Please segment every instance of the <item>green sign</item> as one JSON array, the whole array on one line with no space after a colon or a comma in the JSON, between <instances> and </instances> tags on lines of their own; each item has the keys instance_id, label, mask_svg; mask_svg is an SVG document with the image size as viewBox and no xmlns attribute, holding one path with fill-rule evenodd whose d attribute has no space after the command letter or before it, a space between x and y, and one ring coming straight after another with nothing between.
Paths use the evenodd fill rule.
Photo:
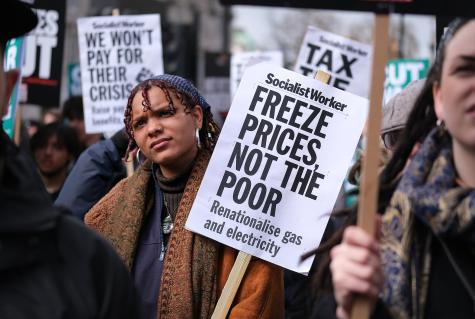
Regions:
<instances>
[{"instance_id":1,"label":"green sign","mask_svg":"<svg viewBox=\"0 0 475 319\"><path fill-rule=\"evenodd\" d=\"M81 75L80 64L78 63L72 63L68 64L68 90L69 96L75 96L82 95L81 80Z\"/></svg>"},{"instance_id":2,"label":"green sign","mask_svg":"<svg viewBox=\"0 0 475 319\"><path fill-rule=\"evenodd\" d=\"M23 59L24 49L24 37L13 39L8 41L6 46L4 60L5 71L15 69L20 70L21 64ZM7 113L3 119L3 128L6 133L13 139L16 112L18 103L19 90L19 86L21 82L21 71L17 82L14 87L8 104L8 108Z\"/></svg>"},{"instance_id":3,"label":"green sign","mask_svg":"<svg viewBox=\"0 0 475 319\"><path fill-rule=\"evenodd\" d=\"M425 78L427 74L429 66L429 60L425 59L400 59L398 60L392 60L387 63L386 68L386 77L384 87L384 101L385 103L392 97L404 89L410 82L420 79Z\"/></svg>"}]
</instances>

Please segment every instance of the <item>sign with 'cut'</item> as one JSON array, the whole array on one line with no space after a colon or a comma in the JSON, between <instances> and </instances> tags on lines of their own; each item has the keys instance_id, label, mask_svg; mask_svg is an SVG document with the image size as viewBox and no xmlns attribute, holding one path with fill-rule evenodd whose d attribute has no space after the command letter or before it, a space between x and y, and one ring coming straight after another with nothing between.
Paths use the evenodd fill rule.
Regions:
<instances>
[{"instance_id":1,"label":"sign with 'cut'","mask_svg":"<svg viewBox=\"0 0 475 319\"><path fill-rule=\"evenodd\" d=\"M158 14L99 17L82 18L78 19L78 31L80 55L81 75L86 130L88 133L111 132L118 130L123 126L123 115L130 92L137 83L163 73L163 64L161 39L160 18Z\"/></svg>"},{"instance_id":2,"label":"sign with 'cut'","mask_svg":"<svg viewBox=\"0 0 475 319\"><path fill-rule=\"evenodd\" d=\"M312 262L311 258L301 263L300 256L318 246L360 136L368 111L368 100L291 71L262 63L247 69L236 94L186 224L188 229L252 255L300 273L308 273Z\"/></svg>"},{"instance_id":3,"label":"sign with 'cut'","mask_svg":"<svg viewBox=\"0 0 475 319\"><path fill-rule=\"evenodd\" d=\"M294 70L299 73L312 77L316 74L317 70L327 71L332 75L329 84L342 90L367 98L369 97L371 69L372 63L372 46L367 44L348 39L344 37L309 26L300 49L296 65Z\"/></svg>"},{"instance_id":4,"label":"sign with 'cut'","mask_svg":"<svg viewBox=\"0 0 475 319\"><path fill-rule=\"evenodd\" d=\"M394 96L400 92L413 81L424 78L426 77L429 67L429 59L399 59L388 61L385 68L386 77L384 85L384 103L386 103Z\"/></svg>"}]
</instances>

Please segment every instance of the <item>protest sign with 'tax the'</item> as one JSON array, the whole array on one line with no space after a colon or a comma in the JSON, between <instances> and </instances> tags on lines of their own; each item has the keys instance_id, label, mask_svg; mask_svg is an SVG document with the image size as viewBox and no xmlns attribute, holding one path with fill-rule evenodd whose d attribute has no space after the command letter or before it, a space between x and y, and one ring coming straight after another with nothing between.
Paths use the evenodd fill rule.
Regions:
<instances>
[{"instance_id":1,"label":"protest sign with 'tax the'","mask_svg":"<svg viewBox=\"0 0 475 319\"><path fill-rule=\"evenodd\" d=\"M366 98L369 97L370 81L370 76L372 61L372 46L367 44L348 39L344 37L309 26L303 41L294 70L299 73L313 77L318 69L331 73L330 85L338 88Z\"/></svg>"},{"instance_id":2,"label":"protest sign with 'tax the'","mask_svg":"<svg viewBox=\"0 0 475 319\"><path fill-rule=\"evenodd\" d=\"M188 229L260 258L298 272L308 273L312 262L311 258L300 264L301 255L318 246L359 138L368 112L368 100L340 90L294 72L266 64L259 64L248 69L243 77L186 224Z\"/></svg>"},{"instance_id":3,"label":"protest sign with 'tax the'","mask_svg":"<svg viewBox=\"0 0 475 319\"><path fill-rule=\"evenodd\" d=\"M123 127L123 116L129 93L137 83L156 75L163 74L163 65L160 22L160 17L156 14L146 15L78 18L78 27L82 86L86 131L90 133L115 131Z\"/></svg>"}]
</instances>

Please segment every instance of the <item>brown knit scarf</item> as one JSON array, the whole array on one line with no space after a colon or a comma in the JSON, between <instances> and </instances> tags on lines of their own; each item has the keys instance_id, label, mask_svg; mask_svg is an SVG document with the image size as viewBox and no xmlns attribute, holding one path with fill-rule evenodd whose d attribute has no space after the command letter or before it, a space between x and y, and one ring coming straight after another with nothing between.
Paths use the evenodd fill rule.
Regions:
<instances>
[{"instance_id":1,"label":"brown knit scarf","mask_svg":"<svg viewBox=\"0 0 475 319\"><path fill-rule=\"evenodd\" d=\"M158 318L162 319L181 318L209 318L213 312L217 297L217 282L219 245L215 242L186 230L184 226L206 169L210 156L209 152L201 151L198 156L187 183L175 217L174 227L169 241L162 274L158 307ZM148 160L137 171L134 175L120 182L98 203L89 211L85 218L85 223L95 229L110 241L129 269L132 269L136 247L143 221L153 205L154 189L151 168L151 164Z\"/></svg>"}]
</instances>

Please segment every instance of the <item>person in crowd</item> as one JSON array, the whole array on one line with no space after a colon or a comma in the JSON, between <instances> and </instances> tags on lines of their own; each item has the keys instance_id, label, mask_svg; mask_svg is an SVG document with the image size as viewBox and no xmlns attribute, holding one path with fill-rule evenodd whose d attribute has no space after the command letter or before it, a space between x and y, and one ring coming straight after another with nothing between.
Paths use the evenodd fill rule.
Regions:
<instances>
[{"instance_id":1,"label":"person in crowd","mask_svg":"<svg viewBox=\"0 0 475 319\"><path fill-rule=\"evenodd\" d=\"M362 294L372 301L373 318L474 318L475 300L475 254L473 249L475 236L475 177L473 167L475 160L475 27L475 19L457 19L449 27L439 48L437 56L391 159L381 174L378 209L382 213L380 226L376 238L355 226L348 227L343 231L342 241L331 250L331 262L329 267L336 305L336 315L340 318L349 318L355 294ZM411 155L420 142L419 150L409 162Z\"/></svg>"},{"instance_id":2,"label":"person in crowd","mask_svg":"<svg viewBox=\"0 0 475 319\"><path fill-rule=\"evenodd\" d=\"M162 75L140 83L131 92L125 112L125 126L131 142L129 148L136 146L147 159L132 176L121 181L85 215L85 222L100 233L111 242L130 270L141 296L146 318L210 318L237 255L237 251L187 230L184 226L208 163L210 156L218 137L219 129L212 119L210 106L190 82L180 77L172 75ZM283 318L283 277L281 269L264 261L252 258L229 313L229 318Z\"/></svg>"},{"instance_id":3,"label":"person in crowd","mask_svg":"<svg viewBox=\"0 0 475 319\"><path fill-rule=\"evenodd\" d=\"M99 236L66 213L54 208L38 174L30 155L19 150L2 129L0 129L0 299L0 315L1 319L54 318L86 319L91 318L140 318L140 313L134 288L127 271L120 259L109 245ZM3 60L6 41L27 33L35 27L38 20L32 9L26 4L17 0L2 0L0 4L0 60ZM18 70L4 71L0 62L0 115L5 114L9 97L18 77Z\"/></svg>"},{"instance_id":4,"label":"person in crowd","mask_svg":"<svg viewBox=\"0 0 475 319\"><path fill-rule=\"evenodd\" d=\"M75 131L69 127L59 123L51 123L40 128L30 141L31 152L36 163L45 186L53 201L56 199L68 175L69 170L77 157L79 152L79 142Z\"/></svg>"},{"instance_id":5,"label":"person in crowd","mask_svg":"<svg viewBox=\"0 0 475 319\"><path fill-rule=\"evenodd\" d=\"M81 144L81 151L99 141L103 138L102 134L98 133L94 134L88 134L85 129L84 114L82 96L72 96L64 102L63 107L63 118L67 124L76 130L79 140Z\"/></svg>"},{"instance_id":6,"label":"person in crowd","mask_svg":"<svg viewBox=\"0 0 475 319\"><path fill-rule=\"evenodd\" d=\"M322 315L329 312L334 313L334 304L332 294L319 294L317 305L315 301L313 287L314 281L324 279L319 277L317 273L320 263L326 260L317 253L308 276L304 276L291 271L285 271L284 274L286 314L285 315L286 319L309 318L326 318ZM408 117L424 85L424 80L417 80L412 82L403 90L390 99L382 108L381 140L384 144L383 154L380 162L382 168L387 163L390 153L394 150L396 145L400 140L401 133L405 126ZM333 234L339 230L346 215L347 209L352 207L350 206L338 205L338 198L322 239L322 243L325 243ZM348 174L347 180L355 189L354 194L357 195L361 168L361 161L359 158L351 167ZM308 256L313 256L315 251L308 254ZM353 191L347 195L353 196ZM316 315L312 317L312 312Z\"/></svg>"},{"instance_id":7,"label":"person in crowd","mask_svg":"<svg viewBox=\"0 0 475 319\"><path fill-rule=\"evenodd\" d=\"M66 208L76 217L82 221L86 213L105 195L122 179L126 177L126 172L124 164L122 160L127 150L129 138L124 128L117 132L109 139L102 140L94 144L81 153L81 154L67 178L54 204Z\"/></svg>"}]
</instances>

